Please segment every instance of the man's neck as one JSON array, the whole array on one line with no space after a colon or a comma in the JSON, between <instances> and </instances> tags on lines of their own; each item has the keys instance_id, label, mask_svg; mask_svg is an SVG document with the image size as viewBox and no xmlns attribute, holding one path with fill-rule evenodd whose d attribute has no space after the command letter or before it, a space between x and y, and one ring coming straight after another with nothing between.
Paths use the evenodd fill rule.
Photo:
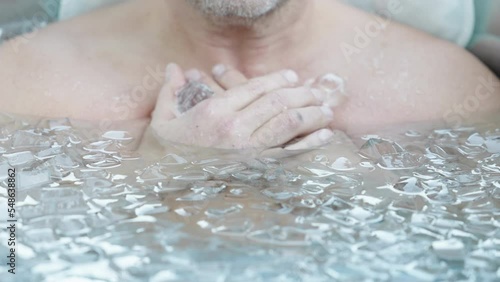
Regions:
<instances>
[{"instance_id":1,"label":"man's neck","mask_svg":"<svg viewBox=\"0 0 500 282\"><path fill-rule=\"evenodd\" d=\"M164 2L168 7L168 18L164 17L171 29L172 37L168 39L172 44L172 38L180 45L190 60L187 67L195 67L208 70L215 64L222 63L237 68L250 77L256 76L287 67L294 68L308 61L305 55L314 44L313 40L316 20L314 16L314 10L315 1L309 1L291 0L282 7L251 25L244 25L226 24L208 18L184 0L172 0Z\"/></svg>"}]
</instances>

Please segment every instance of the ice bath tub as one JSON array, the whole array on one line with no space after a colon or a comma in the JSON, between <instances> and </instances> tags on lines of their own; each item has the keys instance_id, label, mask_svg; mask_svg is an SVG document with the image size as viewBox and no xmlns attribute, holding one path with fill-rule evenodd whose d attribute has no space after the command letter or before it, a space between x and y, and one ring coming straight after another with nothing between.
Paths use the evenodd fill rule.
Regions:
<instances>
[{"instance_id":1,"label":"ice bath tub","mask_svg":"<svg viewBox=\"0 0 500 282\"><path fill-rule=\"evenodd\" d=\"M29 124L3 117L0 129L0 204L3 227L7 222L9 168L15 169L16 193L15 235L16 275L9 275L8 240L13 232L2 228L0 242L2 281L309 281L498 281L500 277L500 238L498 218L500 214L500 133L497 124L466 128L392 132L355 137L356 147L340 133L328 148L285 159L260 158L234 153L217 154L201 153L180 149L149 163L127 149L130 138L125 132L106 132L97 140L87 140L66 120L45 120Z\"/></svg>"}]
</instances>

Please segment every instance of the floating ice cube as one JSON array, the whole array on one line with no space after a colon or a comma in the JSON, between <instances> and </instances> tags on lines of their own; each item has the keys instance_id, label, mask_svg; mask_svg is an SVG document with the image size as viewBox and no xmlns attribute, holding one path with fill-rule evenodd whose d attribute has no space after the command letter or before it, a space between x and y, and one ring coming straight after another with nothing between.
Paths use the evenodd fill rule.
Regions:
<instances>
[{"instance_id":1,"label":"floating ice cube","mask_svg":"<svg viewBox=\"0 0 500 282\"><path fill-rule=\"evenodd\" d=\"M54 230L59 236L78 237L89 233L91 230L87 223L84 215L68 215L61 219L61 221Z\"/></svg>"},{"instance_id":2,"label":"floating ice cube","mask_svg":"<svg viewBox=\"0 0 500 282\"><path fill-rule=\"evenodd\" d=\"M243 236L247 235L249 231L253 228L254 224L251 220L242 218L233 218L231 219L226 219L214 224L211 228L211 231L215 234L219 235L232 236Z\"/></svg>"},{"instance_id":3,"label":"floating ice cube","mask_svg":"<svg viewBox=\"0 0 500 282\"><path fill-rule=\"evenodd\" d=\"M336 281L359 281L363 280L364 275L355 267L347 266L341 263L335 259L331 259L326 263L324 267L324 271L332 278Z\"/></svg>"},{"instance_id":4,"label":"floating ice cube","mask_svg":"<svg viewBox=\"0 0 500 282\"><path fill-rule=\"evenodd\" d=\"M428 148L427 149L427 154L426 156L431 159L433 159L437 158L443 160L449 161L453 161L458 159L458 155L455 149L447 146L446 146L433 145Z\"/></svg>"},{"instance_id":5,"label":"floating ice cube","mask_svg":"<svg viewBox=\"0 0 500 282\"><path fill-rule=\"evenodd\" d=\"M34 188L36 187L40 187L47 184L51 182L51 173L49 169L37 169L29 171L25 170L18 172L18 189L21 191Z\"/></svg>"},{"instance_id":6,"label":"floating ice cube","mask_svg":"<svg viewBox=\"0 0 500 282\"><path fill-rule=\"evenodd\" d=\"M157 166L158 165L154 165L145 168L139 171L138 172L139 176L137 178L138 182L141 183L148 182L152 182L152 181L156 182L160 180L164 180L167 179L167 175L163 174L161 171L161 167Z\"/></svg>"},{"instance_id":7,"label":"floating ice cube","mask_svg":"<svg viewBox=\"0 0 500 282\"><path fill-rule=\"evenodd\" d=\"M386 243L393 244L402 238L398 238L394 233L382 230L375 230L377 231L373 231L372 234L374 236L378 239Z\"/></svg>"},{"instance_id":8,"label":"floating ice cube","mask_svg":"<svg viewBox=\"0 0 500 282\"><path fill-rule=\"evenodd\" d=\"M79 166L80 164L75 161L68 155L63 153L64 154L59 154L57 155L51 160L53 165L58 168L65 169L73 169Z\"/></svg>"},{"instance_id":9,"label":"floating ice cube","mask_svg":"<svg viewBox=\"0 0 500 282\"><path fill-rule=\"evenodd\" d=\"M417 154L412 153L408 152L404 152L399 154L383 155L378 163L379 167L388 170L401 170L414 169L423 165L424 161L423 157Z\"/></svg>"},{"instance_id":10,"label":"floating ice cube","mask_svg":"<svg viewBox=\"0 0 500 282\"><path fill-rule=\"evenodd\" d=\"M354 170L355 168L350 160L344 157L339 157L341 158L338 158L329 166L335 170L342 171L347 171Z\"/></svg>"},{"instance_id":11,"label":"floating ice cube","mask_svg":"<svg viewBox=\"0 0 500 282\"><path fill-rule=\"evenodd\" d=\"M106 159L96 162L87 164L86 166L89 168L98 169L108 169L115 168L121 166L121 162L115 158L113 158L107 157Z\"/></svg>"},{"instance_id":12,"label":"floating ice cube","mask_svg":"<svg viewBox=\"0 0 500 282\"><path fill-rule=\"evenodd\" d=\"M310 195L302 195L298 194L298 195L292 198L288 203L294 207L300 208L315 209L317 206L322 204L321 200L314 196Z\"/></svg>"},{"instance_id":13,"label":"floating ice cube","mask_svg":"<svg viewBox=\"0 0 500 282\"><path fill-rule=\"evenodd\" d=\"M318 195L323 193L324 192L324 188L318 185L305 183L302 187L302 191L305 193L313 195Z\"/></svg>"},{"instance_id":14,"label":"floating ice cube","mask_svg":"<svg viewBox=\"0 0 500 282\"><path fill-rule=\"evenodd\" d=\"M73 244L66 249L62 251L60 256L66 261L71 262L77 264L84 264L97 261L101 259L103 255L103 251L99 248L95 246L91 246L84 244Z\"/></svg>"},{"instance_id":15,"label":"floating ice cube","mask_svg":"<svg viewBox=\"0 0 500 282\"><path fill-rule=\"evenodd\" d=\"M19 130L14 133L12 139L12 144L13 148L33 148L50 147L51 143L49 138L40 134L37 134L31 131Z\"/></svg>"},{"instance_id":16,"label":"floating ice cube","mask_svg":"<svg viewBox=\"0 0 500 282\"><path fill-rule=\"evenodd\" d=\"M209 217L220 217L225 216L231 214L238 213L244 207L238 204L230 204L228 205L223 206L225 207L210 208L205 211L205 215Z\"/></svg>"},{"instance_id":17,"label":"floating ice cube","mask_svg":"<svg viewBox=\"0 0 500 282\"><path fill-rule=\"evenodd\" d=\"M161 194L162 193L171 193L180 191L185 190L189 188L189 183L188 183L184 181L161 181L155 186L154 191Z\"/></svg>"},{"instance_id":18,"label":"floating ice cube","mask_svg":"<svg viewBox=\"0 0 500 282\"><path fill-rule=\"evenodd\" d=\"M107 154L100 152L94 152L96 153L86 154L82 156L83 160L90 162L99 162L105 160L105 159L107 156Z\"/></svg>"},{"instance_id":19,"label":"floating ice cube","mask_svg":"<svg viewBox=\"0 0 500 282\"><path fill-rule=\"evenodd\" d=\"M361 221L364 221L368 219L374 215L373 213L367 210L360 207L356 207L349 211L349 213L350 215L357 219Z\"/></svg>"},{"instance_id":20,"label":"floating ice cube","mask_svg":"<svg viewBox=\"0 0 500 282\"><path fill-rule=\"evenodd\" d=\"M493 137L489 137L484 143L484 144L486 147L488 152L493 154L497 154L500 153L500 136L497 136Z\"/></svg>"},{"instance_id":21,"label":"floating ice cube","mask_svg":"<svg viewBox=\"0 0 500 282\"><path fill-rule=\"evenodd\" d=\"M186 159L178 155L174 154L168 154L162 158L159 162L159 163L157 164L166 166L175 165L187 164L188 162Z\"/></svg>"},{"instance_id":22,"label":"floating ice cube","mask_svg":"<svg viewBox=\"0 0 500 282\"><path fill-rule=\"evenodd\" d=\"M51 147L53 148L46 149L38 152L35 156L36 158L40 160L44 160L49 159L54 157L62 152L61 147Z\"/></svg>"},{"instance_id":23,"label":"floating ice cube","mask_svg":"<svg viewBox=\"0 0 500 282\"><path fill-rule=\"evenodd\" d=\"M479 133L475 133L468 137L468 138L466 141L466 145L471 146L481 146L484 144L485 140Z\"/></svg>"},{"instance_id":24,"label":"floating ice cube","mask_svg":"<svg viewBox=\"0 0 500 282\"><path fill-rule=\"evenodd\" d=\"M245 171L240 171L232 174L233 177L239 180L244 181L254 181L262 178L263 177L263 173L259 171L251 170L243 170Z\"/></svg>"},{"instance_id":25,"label":"floating ice cube","mask_svg":"<svg viewBox=\"0 0 500 282\"><path fill-rule=\"evenodd\" d=\"M201 171L194 170L192 171L183 171L182 174L174 176L173 179L177 180L194 182L195 181L201 181L208 180L209 178L209 174L205 172Z\"/></svg>"},{"instance_id":26,"label":"floating ice cube","mask_svg":"<svg viewBox=\"0 0 500 282\"><path fill-rule=\"evenodd\" d=\"M218 194L227 188L227 183L222 181L208 181L204 182L195 182L191 188L192 191L196 193L208 196L214 196Z\"/></svg>"},{"instance_id":27,"label":"floating ice cube","mask_svg":"<svg viewBox=\"0 0 500 282\"><path fill-rule=\"evenodd\" d=\"M128 161L139 160L141 159L141 155L139 152L135 151L119 151L116 156L113 157L117 159L120 161Z\"/></svg>"},{"instance_id":28,"label":"floating ice cube","mask_svg":"<svg viewBox=\"0 0 500 282\"><path fill-rule=\"evenodd\" d=\"M280 226L276 226L269 229L259 230L254 231L249 233L247 237L249 240L261 243L273 245L278 246L287 246L292 247L303 246L307 246L311 244L311 241L310 241L306 231L301 230L297 228L285 226L285 227Z\"/></svg>"},{"instance_id":29,"label":"floating ice cube","mask_svg":"<svg viewBox=\"0 0 500 282\"><path fill-rule=\"evenodd\" d=\"M463 260L465 253L465 248L464 244L460 241L456 239L451 239L447 240L435 241L431 244L434 251L440 258L448 260Z\"/></svg>"},{"instance_id":30,"label":"floating ice cube","mask_svg":"<svg viewBox=\"0 0 500 282\"><path fill-rule=\"evenodd\" d=\"M176 201L203 201L207 199L209 197L203 194L197 193L190 193L181 197L176 198Z\"/></svg>"},{"instance_id":31,"label":"floating ice cube","mask_svg":"<svg viewBox=\"0 0 500 282\"><path fill-rule=\"evenodd\" d=\"M308 163L310 164L306 164L299 166L300 170L314 175L320 177L324 177L332 175L334 175L336 172L332 169L324 165L316 163Z\"/></svg>"},{"instance_id":32,"label":"floating ice cube","mask_svg":"<svg viewBox=\"0 0 500 282\"><path fill-rule=\"evenodd\" d=\"M44 119L42 120L36 125L37 129L42 130L59 131L63 131L71 129L72 127L70 120L67 118L64 118L60 119Z\"/></svg>"},{"instance_id":33,"label":"floating ice cube","mask_svg":"<svg viewBox=\"0 0 500 282\"><path fill-rule=\"evenodd\" d=\"M164 206L160 203L158 204L145 204L135 209L136 216L137 215L139 216L144 215L150 215L155 214L164 213L168 211L168 207Z\"/></svg>"},{"instance_id":34,"label":"floating ice cube","mask_svg":"<svg viewBox=\"0 0 500 282\"><path fill-rule=\"evenodd\" d=\"M212 164L204 167L203 170L209 173L219 177L222 176L228 176L234 173L245 170L246 169L245 165L239 162L232 163Z\"/></svg>"},{"instance_id":35,"label":"floating ice cube","mask_svg":"<svg viewBox=\"0 0 500 282\"><path fill-rule=\"evenodd\" d=\"M24 152L11 153L2 155L8 160L8 161L11 166L19 166L26 165L34 161L35 159L33 153L29 151L22 151Z\"/></svg>"},{"instance_id":36,"label":"floating ice cube","mask_svg":"<svg viewBox=\"0 0 500 282\"><path fill-rule=\"evenodd\" d=\"M379 159L384 155L393 155L393 154L397 155L405 151L403 147L397 143L382 139L376 138L371 138L361 147L359 153L362 157L373 160L375 161Z\"/></svg>"},{"instance_id":37,"label":"floating ice cube","mask_svg":"<svg viewBox=\"0 0 500 282\"><path fill-rule=\"evenodd\" d=\"M0 181L2 181L8 178L8 170L10 167L10 165L5 161L1 161L0 159Z\"/></svg>"},{"instance_id":38,"label":"floating ice cube","mask_svg":"<svg viewBox=\"0 0 500 282\"><path fill-rule=\"evenodd\" d=\"M107 131L101 136L105 139L113 140L118 141L129 141L133 139L132 135L129 132L125 131Z\"/></svg>"},{"instance_id":39,"label":"floating ice cube","mask_svg":"<svg viewBox=\"0 0 500 282\"><path fill-rule=\"evenodd\" d=\"M424 186L423 188L422 184L417 178L413 177L410 177L405 179L401 179L398 183L394 184L394 189L399 192L410 195L413 194L419 194L423 192L424 190Z\"/></svg>"},{"instance_id":40,"label":"floating ice cube","mask_svg":"<svg viewBox=\"0 0 500 282\"><path fill-rule=\"evenodd\" d=\"M184 217L188 217L199 214L201 212L202 208L199 206L183 206L183 207L176 209L174 212L179 215Z\"/></svg>"},{"instance_id":41,"label":"floating ice cube","mask_svg":"<svg viewBox=\"0 0 500 282\"><path fill-rule=\"evenodd\" d=\"M325 155L315 155L312 159L312 161L317 163L326 164L329 162L329 158Z\"/></svg>"},{"instance_id":42,"label":"floating ice cube","mask_svg":"<svg viewBox=\"0 0 500 282\"><path fill-rule=\"evenodd\" d=\"M107 141L95 141L88 144L82 148L90 152L104 152L106 148L112 145L114 141L110 140L105 140Z\"/></svg>"},{"instance_id":43,"label":"floating ice cube","mask_svg":"<svg viewBox=\"0 0 500 282\"><path fill-rule=\"evenodd\" d=\"M409 130L405 132L405 135L409 137L419 137L423 135L419 132L414 130Z\"/></svg>"},{"instance_id":44,"label":"floating ice cube","mask_svg":"<svg viewBox=\"0 0 500 282\"><path fill-rule=\"evenodd\" d=\"M262 190L261 189L261 193L270 198L274 200L279 200L277 201L286 200L292 198L300 194L300 192L299 192L294 189L281 188L275 187L277 188L269 188Z\"/></svg>"}]
</instances>

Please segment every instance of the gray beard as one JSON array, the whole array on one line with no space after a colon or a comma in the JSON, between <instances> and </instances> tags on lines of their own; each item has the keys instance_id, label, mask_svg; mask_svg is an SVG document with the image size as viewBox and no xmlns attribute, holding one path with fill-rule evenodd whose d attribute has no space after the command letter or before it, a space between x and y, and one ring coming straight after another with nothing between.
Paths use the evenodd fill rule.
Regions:
<instances>
[{"instance_id":1,"label":"gray beard","mask_svg":"<svg viewBox=\"0 0 500 282\"><path fill-rule=\"evenodd\" d=\"M206 16L217 23L233 25L247 25L255 23L258 20L270 14L276 10L289 0L187 0Z\"/></svg>"}]
</instances>

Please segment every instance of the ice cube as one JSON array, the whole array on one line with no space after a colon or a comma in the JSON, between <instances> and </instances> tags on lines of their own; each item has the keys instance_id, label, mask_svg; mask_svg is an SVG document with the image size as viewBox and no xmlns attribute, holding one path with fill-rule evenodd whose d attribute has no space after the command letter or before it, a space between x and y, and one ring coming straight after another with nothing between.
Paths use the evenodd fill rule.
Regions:
<instances>
[{"instance_id":1,"label":"ice cube","mask_svg":"<svg viewBox=\"0 0 500 282\"><path fill-rule=\"evenodd\" d=\"M391 141L378 138L370 138L360 149L359 154L363 157L375 161L379 159L384 155L388 155L397 154L403 153L405 151L403 147L397 143Z\"/></svg>"},{"instance_id":2,"label":"ice cube","mask_svg":"<svg viewBox=\"0 0 500 282\"><path fill-rule=\"evenodd\" d=\"M135 214L139 216L144 215L150 215L155 214L164 213L168 211L168 207L160 203L156 203L158 204L145 204L135 209Z\"/></svg>"},{"instance_id":3,"label":"ice cube","mask_svg":"<svg viewBox=\"0 0 500 282\"><path fill-rule=\"evenodd\" d=\"M447 240L434 241L432 244L432 247L437 256L443 259L452 261L463 260L465 255L465 248L464 244L460 241L456 239L449 239Z\"/></svg>"},{"instance_id":4,"label":"ice cube","mask_svg":"<svg viewBox=\"0 0 500 282\"><path fill-rule=\"evenodd\" d=\"M204 167L203 170L215 176L219 177L228 176L234 173L245 170L246 166L243 164L239 162L224 162L226 163L214 164L213 163L209 165Z\"/></svg>"},{"instance_id":5,"label":"ice cube","mask_svg":"<svg viewBox=\"0 0 500 282\"><path fill-rule=\"evenodd\" d=\"M355 170L355 168L352 163L349 159L344 157L339 157L341 158L338 158L329 166L335 170L342 171L348 171Z\"/></svg>"},{"instance_id":6,"label":"ice cube","mask_svg":"<svg viewBox=\"0 0 500 282\"><path fill-rule=\"evenodd\" d=\"M216 208L210 208L205 211L205 215L209 217L222 217L231 214L237 213L241 211L243 207L242 205L236 204L227 204L219 206Z\"/></svg>"},{"instance_id":7,"label":"ice cube","mask_svg":"<svg viewBox=\"0 0 500 282\"><path fill-rule=\"evenodd\" d=\"M129 132L125 131L107 131L101 136L105 139L107 139L117 141L131 141L133 138L131 134Z\"/></svg>"},{"instance_id":8,"label":"ice cube","mask_svg":"<svg viewBox=\"0 0 500 282\"><path fill-rule=\"evenodd\" d=\"M0 159L0 181L3 181L8 178L8 170L10 167L10 165L5 161L1 161Z\"/></svg>"},{"instance_id":9,"label":"ice cube","mask_svg":"<svg viewBox=\"0 0 500 282\"><path fill-rule=\"evenodd\" d=\"M424 186L423 188L422 184L417 178L413 177L409 177L407 178L405 177L401 179L398 183L394 184L394 189L399 192L410 195L415 194L419 194L423 192L424 190Z\"/></svg>"},{"instance_id":10,"label":"ice cube","mask_svg":"<svg viewBox=\"0 0 500 282\"><path fill-rule=\"evenodd\" d=\"M209 174L205 172L197 170L193 170L191 171L183 171L182 174L174 176L173 179L175 180L188 181L192 182L197 181L201 181L208 180L209 178Z\"/></svg>"},{"instance_id":11,"label":"ice cube","mask_svg":"<svg viewBox=\"0 0 500 282\"><path fill-rule=\"evenodd\" d=\"M36 158L40 160L44 160L49 159L54 157L62 152L61 147L52 147L38 152L35 156Z\"/></svg>"},{"instance_id":12,"label":"ice cube","mask_svg":"<svg viewBox=\"0 0 500 282\"><path fill-rule=\"evenodd\" d=\"M261 193L270 198L277 201L286 200L294 197L300 194L297 189L292 189L276 187L277 188L269 188L261 190Z\"/></svg>"},{"instance_id":13,"label":"ice cube","mask_svg":"<svg viewBox=\"0 0 500 282\"><path fill-rule=\"evenodd\" d=\"M414 153L406 152L401 153L386 155L382 156L380 162L379 160L378 166L386 170L401 170L414 169L419 167L424 164L424 158L420 155Z\"/></svg>"},{"instance_id":14,"label":"ice cube","mask_svg":"<svg viewBox=\"0 0 500 282\"><path fill-rule=\"evenodd\" d=\"M23 170L18 172L18 189L21 191L43 186L51 182L51 173L49 169L35 169L33 170Z\"/></svg>"},{"instance_id":15,"label":"ice cube","mask_svg":"<svg viewBox=\"0 0 500 282\"><path fill-rule=\"evenodd\" d=\"M484 144L485 140L479 133L475 133L471 135L470 135L466 141L466 145L471 146L481 146Z\"/></svg>"},{"instance_id":16,"label":"ice cube","mask_svg":"<svg viewBox=\"0 0 500 282\"><path fill-rule=\"evenodd\" d=\"M244 236L253 228L254 224L251 220L243 218L232 218L228 219L225 219L212 225L211 228L211 232L218 235L233 236Z\"/></svg>"},{"instance_id":17,"label":"ice cube","mask_svg":"<svg viewBox=\"0 0 500 282\"><path fill-rule=\"evenodd\" d=\"M60 236L73 237L79 237L85 234L88 234L91 230L88 224L84 215L65 215L61 220L54 230L56 234Z\"/></svg>"},{"instance_id":18,"label":"ice cube","mask_svg":"<svg viewBox=\"0 0 500 282\"><path fill-rule=\"evenodd\" d=\"M484 144L486 147L488 152L493 154L497 154L500 153L500 136L496 136L494 137L490 137L486 140Z\"/></svg>"},{"instance_id":19,"label":"ice cube","mask_svg":"<svg viewBox=\"0 0 500 282\"><path fill-rule=\"evenodd\" d=\"M215 196L227 188L227 183L222 181L208 181L204 182L198 182L194 183L190 190L194 191L195 193L202 194L208 196Z\"/></svg>"},{"instance_id":20,"label":"ice cube","mask_svg":"<svg viewBox=\"0 0 500 282\"><path fill-rule=\"evenodd\" d=\"M108 169L115 168L121 166L121 162L115 158L108 157L103 160L85 165L89 168L96 169Z\"/></svg>"},{"instance_id":21,"label":"ice cube","mask_svg":"<svg viewBox=\"0 0 500 282\"><path fill-rule=\"evenodd\" d=\"M178 155L174 154L168 154L162 158L159 162L158 164L164 166L176 165L187 164L188 162L186 159Z\"/></svg>"},{"instance_id":22,"label":"ice cube","mask_svg":"<svg viewBox=\"0 0 500 282\"><path fill-rule=\"evenodd\" d=\"M50 147L51 143L49 138L40 134L37 134L31 131L25 130L18 130L13 134L12 141L12 148L35 148Z\"/></svg>"},{"instance_id":23,"label":"ice cube","mask_svg":"<svg viewBox=\"0 0 500 282\"><path fill-rule=\"evenodd\" d=\"M19 166L26 165L34 161L35 159L33 153L30 151L23 151L21 152L11 153L2 155L8 160L8 161L11 166Z\"/></svg>"}]
</instances>

